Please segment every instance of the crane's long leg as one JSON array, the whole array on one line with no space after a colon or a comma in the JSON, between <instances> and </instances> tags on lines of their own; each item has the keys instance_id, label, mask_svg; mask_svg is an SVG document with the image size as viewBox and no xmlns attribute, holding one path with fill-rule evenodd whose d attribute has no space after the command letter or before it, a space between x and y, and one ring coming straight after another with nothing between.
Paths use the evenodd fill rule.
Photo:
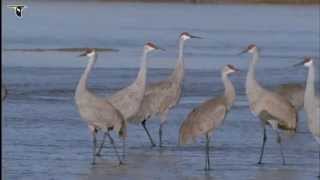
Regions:
<instances>
[{"instance_id":1,"label":"crane's long leg","mask_svg":"<svg viewBox=\"0 0 320 180\"><path fill-rule=\"evenodd\" d=\"M319 166L318 164L319 168L319 172L318 177L320 180L320 149L319 151Z\"/></svg>"},{"instance_id":2,"label":"crane's long leg","mask_svg":"<svg viewBox=\"0 0 320 180\"><path fill-rule=\"evenodd\" d=\"M160 122L159 133L159 147L162 147L162 128L163 124L161 123Z\"/></svg>"},{"instance_id":3,"label":"crane's long leg","mask_svg":"<svg viewBox=\"0 0 320 180\"><path fill-rule=\"evenodd\" d=\"M160 116L160 120L159 135L159 147L162 147L162 130L163 126L166 121L167 116L168 112L169 111L167 111L163 112Z\"/></svg>"},{"instance_id":4,"label":"crane's long leg","mask_svg":"<svg viewBox=\"0 0 320 180\"><path fill-rule=\"evenodd\" d=\"M285 165L286 164L285 159L285 158L282 146L281 137L279 132L278 129L275 129L277 136L277 142L279 143L281 156L282 156L282 164Z\"/></svg>"},{"instance_id":5,"label":"crane's long leg","mask_svg":"<svg viewBox=\"0 0 320 180\"><path fill-rule=\"evenodd\" d=\"M209 149L210 151L209 146L210 140L209 133L207 133L206 136L206 159L205 170L210 170L210 164Z\"/></svg>"},{"instance_id":6,"label":"crane's long leg","mask_svg":"<svg viewBox=\"0 0 320 180\"><path fill-rule=\"evenodd\" d=\"M121 159L115 145L114 141L109 132L108 130L107 133L107 134L109 138L110 142L111 143L113 147L117 157L119 161L119 165L122 165L123 163L121 160Z\"/></svg>"},{"instance_id":7,"label":"crane's long leg","mask_svg":"<svg viewBox=\"0 0 320 180\"><path fill-rule=\"evenodd\" d=\"M258 164L262 164L262 162L264 151L265 144L267 140L266 129L265 125L263 125L263 141L260 154L260 158L259 159Z\"/></svg>"},{"instance_id":8,"label":"crane's long leg","mask_svg":"<svg viewBox=\"0 0 320 180\"><path fill-rule=\"evenodd\" d=\"M96 164L95 163L95 159L96 155L95 157L96 150L96 146L97 142L96 138L97 130L95 127L89 126L90 131L91 130L93 141L92 156L93 154L92 165Z\"/></svg>"},{"instance_id":9,"label":"crane's long leg","mask_svg":"<svg viewBox=\"0 0 320 180\"><path fill-rule=\"evenodd\" d=\"M99 147L98 151L96 152L96 156L100 156L101 155L101 151L104 145L107 134L108 133L104 133L102 142Z\"/></svg>"},{"instance_id":10,"label":"crane's long leg","mask_svg":"<svg viewBox=\"0 0 320 180\"><path fill-rule=\"evenodd\" d=\"M123 148L122 146L123 150L122 155L123 161L125 161L126 155L125 157L126 153L126 140L124 136L122 141L123 145Z\"/></svg>"},{"instance_id":11,"label":"crane's long leg","mask_svg":"<svg viewBox=\"0 0 320 180\"><path fill-rule=\"evenodd\" d=\"M146 133L147 134L150 141L152 147L155 147L156 146L148 130L146 126L146 120L143 120L141 123Z\"/></svg>"}]
</instances>

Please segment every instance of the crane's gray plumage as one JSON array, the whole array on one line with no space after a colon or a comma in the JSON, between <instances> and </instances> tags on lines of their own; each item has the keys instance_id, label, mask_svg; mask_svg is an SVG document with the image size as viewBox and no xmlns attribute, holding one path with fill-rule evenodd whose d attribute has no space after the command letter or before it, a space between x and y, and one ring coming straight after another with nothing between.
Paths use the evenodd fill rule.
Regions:
<instances>
[{"instance_id":1,"label":"crane's gray plumage","mask_svg":"<svg viewBox=\"0 0 320 180\"><path fill-rule=\"evenodd\" d=\"M298 64L304 65L308 67L309 68L308 73L306 85L304 108L305 109L308 121L308 126L310 130L310 131L316 140L319 145L320 145L320 97L316 94L315 87L316 71L315 64L314 60L308 57L303 62ZM320 164L319 166L319 179L320 177ZM319 163L320 161L320 150L319 152Z\"/></svg>"},{"instance_id":2,"label":"crane's gray plumage","mask_svg":"<svg viewBox=\"0 0 320 180\"><path fill-rule=\"evenodd\" d=\"M185 41L191 38L200 38L192 35L186 32L182 32L180 36L179 41L179 54L176 65L175 69L168 79L155 83L148 84L146 89L142 103L138 112L133 118L129 119L129 123L141 123L145 130L153 147L155 144L150 135L144 123L153 116L160 115L159 142L159 146L162 147L162 127L167 119L167 115L170 110L178 104L181 96L183 79L184 77L184 68L183 49Z\"/></svg>"},{"instance_id":3,"label":"crane's gray plumage","mask_svg":"<svg viewBox=\"0 0 320 180\"><path fill-rule=\"evenodd\" d=\"M221 126L227 114L234 102L236 96L235 89L232 83L228 78L228 74L238 71L235 67L231 65L226 65L222 70L222 79L225 89L224 95L217 97L211 99L206 101L199 106L193 109L188 115L186 119L182 124L180 128L179 135L179 143L184 144L188 143L190 139L191 140L195 141L195 139L201 135L206 134L207 143L207 157L205 169L207 170L210 169L209 151L209 147L210 133L216 129Z\"/></svg>"},{"instance_id":4,"label":"crane's gray plumage","mask_svg":"<svg viewBox=\"0 0 320 180\"><path fill-rule=\"evenodd\" d=\"M115 106L123 115L126 120L128 120L137 113L141 104L142 100L144 96L146 84L147 66L147 57L148 53L156 49L162 49L158 47L151 43L146 43L144 47L143 52L140 68L140 69L136 78L134 82L129 86L118 91L109 98L111 104Z\"/></svg>"},{"instance_id":5,"label":"crane's gray plumage","mask_svg":"<svg viewBox=\"0 0 320 180\"><path fill-rule=\"evenodd\" d=\"M259 60L259 52L258 48L254 45L249 45L247 49L242 52L248 52L253 54L253 58L250 62L249 69L246 80L246 93L249 101L249 105L251 110L253 114L260 118L263 128L263 142L259 162L257 163L261 164L263 156L265 143L267 139L265 126L270 125L277 134L278 138L278 142L280 145L280 149L282 157L283 163L285 165L285 160L284 155L282 149L281 141L281 137L279 133L279 129L285 130L288 132L292 133L296 131L297 123L297 114L294 106L290 103L288 99L275 92L268 90L264 88L256 81L255 74L255 67Z\"/></svg>"},{"instance_id":6,"label":"crane's gray plumage","mask_svg":"<svg viewBox=\"0 0 320 180\"><path fill-rule=\"evenodd\" d=\"M297 111L301 110L304 104L304 100L305 88L303 85L299 84L291 83L293 84L283 84L279 86L275 89L275 92L288 99L289 102L294 106Z\"/></svg>"},{"instance_id":7,"label":"crane's gray plumage","mask_svg":"<svg viewBox=\"0 0 320 180\"><path fill-rule=\"evenodd\" d=\"M126 122L124 118L120 112L108 101L106 99L97 97L94 93L87 89L87 82L91 71L96 61L97 57L95 50L91 49L87 49L85 53L81 56L88 56L89 60L88 64L83 74L80 79L75 92L75 101L81 117L84 121L88 123L88 126L92 134L93 140L93 159L92 163L95 164L96 148L96 134L99 130L106 131L111 142L117 155L120 165L122 162L115 147L114 142L112 138L109 133L109 131L113 130L117 132L123 139L126 137Z\"/></svg>"}]
</instances>

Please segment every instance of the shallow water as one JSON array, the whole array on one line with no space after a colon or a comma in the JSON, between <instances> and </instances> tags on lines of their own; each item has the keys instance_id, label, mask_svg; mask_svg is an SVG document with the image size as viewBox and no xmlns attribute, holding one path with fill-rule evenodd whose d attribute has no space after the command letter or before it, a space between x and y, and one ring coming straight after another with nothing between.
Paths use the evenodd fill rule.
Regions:
<instances>
[{"instance_id":1,"label":"shallow water","mask_svg":"<svg viewBox=\"0 0 320 180\"><path fill-rule=\"evenodd\" d=\"M291 65L300 61L304 55L318 56L319 43L319 17L318 6L277 6L255 5L249 6L227 5L202 5L123 3L75 2L27 2L28 7L22 20L17 20L9 9L4 9L4 48L73 48L90 46L95 47L120 49L115 53L99 52L99 59L90 79L89 87L100 95L111 94L132 82L137 74L142 44L148 40L152 40L168 51L154 53L150 58L149 81L156 81L167 77L175 63L177 36L182 30L207 38L202 40L190 40L186 45L186 73L183 96L179 105L171 111L164 129L164 149L151 148L142 126L130 125L127 146L126 166L118 167L115 155L109 145L104 149L102 157L98 159L96 166L91 167L91 140L85 123L81 121L73 100L75 86L85 65L85 60L76 58L77 52L32 52L4 51L3 57L4 71L4 80L10 93L3 107L3 170L5 179L66 179L70 180L129 179L247 179L253 180L302 179L316 179L318 167L318 147L308 130L304 112L300 113L299 133L291 138L284 136L285 153L288 165L282 166L279 149L272 131L268 130L269 139L266 148L263 166L256 165L260 149L262 131L258 120L254 118L249 110L244 91L244 82L249 56L235 56L241 49L251 42L257 43L262 49L262 58L257 71L257 78L265 86L271 88L286 82L305 83L306 69L292 68ZM232 111L228 115L224 125L213 134L211 152L212 171L204 173L204 139L200 138L196 144L177 147L177 138L179 126L192 108L208 98L219 95L223 92L219 69L226 63L236 64L243 72L230 78L235 84L238 96ZM154 117L147 125L154 139L158 142L157 132L159 123ZM121 143L113 133L119 147ZM56 16L58 7L60 16Z\"/></svg>"}]
</instances>

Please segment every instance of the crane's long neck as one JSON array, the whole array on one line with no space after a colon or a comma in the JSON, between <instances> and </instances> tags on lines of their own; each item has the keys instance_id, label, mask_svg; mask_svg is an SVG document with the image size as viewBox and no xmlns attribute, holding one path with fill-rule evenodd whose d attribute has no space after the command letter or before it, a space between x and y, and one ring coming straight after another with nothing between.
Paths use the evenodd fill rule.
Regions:
<instances>
[{"instance_id":1,"label":"crane's long neck","mask_svg":"<svg viewBox=\"0 0 320 180\"><path fill-rule=\"evenodd\" d=\"M84 72L81 77L79 82L77 86L76 93L76 95L82 91L88 90L87 89L87 82L91 71L96 61L97 56L96 55L91 57L90 57L87 65Z\"/></svg>"},{"instance_id":2,"label":"crane's long neck","mask_svg":"<svg viewBox=\"0 0 320 180\"><path fill-rule=\"evenodd\" d=\"M134 83L135 85L142 86L144 87L146 82L147 68L147 56L148 52L145 48L142 55L142 57L140 67L140 69L138 73L137 77Z\"/></svg>"},{"instance_id":3,"label":"crane's long neck","mask_svg":"<svg viewBox=\"0 0 320 180\"><path fill-rule=\"evenodd\" d=\"M184 47L185 39L184 41L181 37L179 43L179 48L178 57L175 69L172 74L172 76L171 74L172 80L173 80L180 83L183 79L184 77L184 60L183 55Z\"/></svg>"},{"instance_id":4,"label":"crane's long neck","mask_svg":"<svg viewBox=\"0 0 320 180\"><path fill-rule=\"evenodd\" d=\"M258 93L254 91L256 91L262 89L262 88L258 82L256 80L256 76L255 72L256 68L256 65L259 60L259 52L257 49L253 54L252 60L250 62L249 69L247 74L246 83L246 92L248 95L252 95Z\"/></svg>"},{"instance_id":5,"label":"crane's long neck","mask_svg":"<svg viewBox=\"0 0 320 180\"><path fill-rule=\"evenodd\" d=\"M308 71L308 75L307 79L305 95L305 105L313 104L312 103L313 99L314 101L315 95L315 68L314 64L311 64Z\"/></svg>"},{"instance_id":6,"label":"crane's long neck","mask_svg":"<svg viewBox=\"0 0 320 180\"><path fill-rule=\"evenodd\" d=\"M226 98L227 102L227 106L229 110L232 105L235 99L236 95L235 89L227 74L222 72L222 80L224 85L225 91L224 89L224 94Z\"/></svg>"}]
</instances>

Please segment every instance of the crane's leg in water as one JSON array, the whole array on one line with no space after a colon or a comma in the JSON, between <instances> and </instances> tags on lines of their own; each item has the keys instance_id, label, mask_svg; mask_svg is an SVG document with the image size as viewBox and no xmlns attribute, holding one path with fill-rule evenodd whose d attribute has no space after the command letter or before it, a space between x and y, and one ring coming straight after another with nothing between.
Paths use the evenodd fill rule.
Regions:
<instances>
[{"instance_id":1,"label":"crane's leg in water","mask_svg":"<svg viewBox=\"0 0 320 180\"><path fill-rule=\"evenodd\" d=\"M263 125L263 141L260 154L260 158L259 159L258 164L262 164L262 162L264 151L265 144L267 140L266 129L265 125Z\"/></svg>"},{"instance_id":2,"label":"crane's leg in water","mask_svg":"<svg viewBox=\"0 0 320 180\"><path fill-rule=\"evenodd\" d=\"M159 147L162 147L162 128L163 124L161 122L159 129Z\"/></svg>"},{"instance_id":3,"label":"crane's leg in water","mask_svg":"<svg viewBox=\"0 0 320 180\"><path fill-rule=\"evenodd\" d=\"M206 136L206 161L205 168L206 172L208 170L210 170L210 163L209 150L210 152L209 146L210 140L209 133L207 133Z\"/></svg>"},{"instance_id":4,"label":"crane's leg in water","mask_svg":"<svg viewBox=\"0 0 320 180\"><path fill-rule=\"evenodd\" d=\"M319 151L319 163L318 167L319 165L319 170L318 179L320 179L320 149Z\"/></svg>"},{"instance_id":5,"label":"crane's leg in water","mask_svg":"<svg viewBox=\"0 0 320 180\"><path fill-rule=\"evenodd\" d=\"M162 130L163 126L166 121L167 115L168 112L164 112L164 113L160 115L160 120L159 135L159 147L162 147Z\"/></svg>"},{"instance_id":6,"label":"crane's leg in water","mask_svg":"<svg viewBox=\"0 0 320 180\"><path fill-rule=\"evenodd\" d=\"M98 151L96 152L96 156L101 156L101 151L104 145L107 134L108 133L104 133L103 135L103 139L102 142L99 147Z\"/></svg>"},{"instance_id":7,"label":"crane's leg in water","mask_svg":"<svg viewBox=\"0 0 320 180\"><path fill-rule=\"evenodd\" d=\"M125 161L126 155L126 140L124 136L122 140L123 142L122 141L123 145L122 149L123 148L122 156L124 162Z\"/></svg>"},{"instance_id":8,"label":"crane's leg in water","mask_svg":"<svg viewBox=\"0 0 320 180\"><path fill-rule=\"evenodd\" d=\"M156 146L148 130L146 126L146 120L143 120L141 123L146 133L147 134L150 141L152 147L155 147Z\"/></svg>"},{"instance_id":9,"label":"crane's leg in water","mask_svg":"<svg viewBox=\"0 0 320 180\"><path fill-rule=\"evenodd\" d=\"M93 157L92 161L92 165L96 164L95 163L96 146L97 142L96 138L97 130L96 128L92 126L88 126L91 132L93 140L93 144L92 153Z\"/></svg>"},{"instance_id":10,"label":"crane's leg in water","mask_svg":"<svg viewBox=\"0 0 320 180\"><path fill-rule=\"evenodd\" d=\"M277 142L279 143L281 156L282 158L282 164L285 165L286 164L285 159L284 153L283 150L281 137L278 129L275 129L275 131L277 135Z\"/></svg>"},{"instance_id":11,"label":"crane's leg in water","mask_svg":"<svg viewBox=\"0 0 320 180\"><path fill-rule=\"evenodd\" d=\"M117 157L119 161L119 165L122 165L123 163L121 160L121 159L115 145L114 141L109 132L108 130L107 133L107 134L109 138L110 142L111 143L113 147Z\"/></svg>"}]
</instances>

